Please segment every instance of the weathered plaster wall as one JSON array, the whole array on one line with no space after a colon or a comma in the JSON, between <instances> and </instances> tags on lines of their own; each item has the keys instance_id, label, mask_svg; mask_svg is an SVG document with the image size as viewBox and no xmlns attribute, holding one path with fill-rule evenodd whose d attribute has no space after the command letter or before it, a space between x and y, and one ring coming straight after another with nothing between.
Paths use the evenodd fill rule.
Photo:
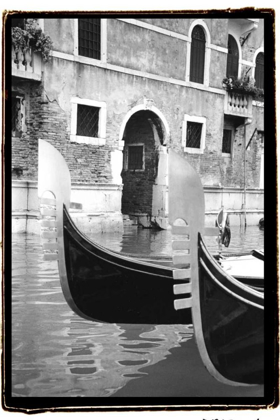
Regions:
<instances>
[{"instance_id":1,"label":"weathered plaster wall","mask_svg":"<svg viewBox=\"0 0 280 420\"><path fill-rule=\"evenodd\" d=\"M122 73L110 71L92 66L78 65L68 61L53 59L52 65L47 65L45 73L45 96L48 102L48 108L53 109L53 118L59 114L64 122L64 139L52 129L51 139L56 140L56 146L64 153L75 181L88 182L110 182L111 178L110 157L110 150L118 149L120 128L125 116L129 110L139 104L143 104L145 97L151 99L156 107L160 110L167 120L171 133L170 146L185 156L199 172L202 178L202 182L207 185L216 185L220 183L231 186L240 184L240 176L234 179L232 174L236 169L236 159L230 160L223 160L221 155L222 151L223 117L224 95L189 88ZM69 142L69 134L71 122L71 97L76 97L107 102L107 137L105 146L82 145ZM182 125L185 114L196 116L202 116L207 119L205 149L203 155L191 155L182 151ZM40 134L46 138L50 135L47 130L42 128ZM258 182L250 181L250 186L258 187ZM62 127L60 120L59 125L59 134ZM61 147L64 141L65 148ZM235 156L239 153L237 148ZM253 159L251 164L255 164Z\"/></svg>"},{"instance_id":2,"label":"weathered plaster wall","mask_svg":"<svg viewBox=\"0 0 280 420\"><path fill-rule=\"evenodd\" d=\"M108 62L130 68L131 69L138 70L167 77L172 77L176 79L184 80L186 72L186 62L187 46L185 41L178 39L127 23L115 20L111 20L108 26L108 44L107 48Z\"/></svg>"},{"instance_id":3,"label":"weathered plaster wall","mask_svg":"<svg viewBox=\"0 0 280 420\"><path fill-rule=\"evenodd\" d=\"M53 42L53 50L69 54L74 54L74 19L44 19L44 32L50 36Z\"/></svg>"},{"instance_id":4,"label":"weathered plaster wall","mask_svg":"<svg viewBox=\"0 0 280 420\"><path fill-rule=\"evenodd\" d=\"M258 23L258 30L254 30L247 32L249 33L244 34L245 38L250 32L250 34L247 39L244 43L242 47L242 57L244 60L251 61L253 62L254 60L255 51L263 46L264 37L263 36L264 24L263 19L260 19ZM251 75L250 71L247 75Z\"/></svg>"}]
</instances>

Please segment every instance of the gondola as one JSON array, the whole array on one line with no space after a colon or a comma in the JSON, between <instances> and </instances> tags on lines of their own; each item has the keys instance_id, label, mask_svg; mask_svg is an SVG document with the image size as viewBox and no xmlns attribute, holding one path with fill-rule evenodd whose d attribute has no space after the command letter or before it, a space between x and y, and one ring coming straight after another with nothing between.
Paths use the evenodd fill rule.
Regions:
<instances>
[{"instance_id":1,"label":"gondola","mask_svg":"<svg viewBox=\"0 0 280 420\"><path fill-rule=\"evenodd\" d=\"M210 254L203 239L204 227L204 212L203 189L198 178L192 180L193 188L188 200L184 197L184 185L190 177L190 169L184 167L182 158L176 157L178 171L171 171L169 179L170 192L169 201L170 208L169 221L176 233L176 223L180 221L180 227L181 243L185 243L184 249L188 251L184 257L190 262L191 279L190 296L177 303L178 309L191 308L195 336L197 345L202 361L211 375L221 382L235 386L243 386L264 384L264 293L245 285L228 274ZM196 200L194 209L192 199ZM182 180L178 186L178 179Z\"/></svg>"},{"instance_id":2,"label":"gondola","mask_svg":"<svg viewBox=\"0 0 280 420\"><path fill-rule=\"evenodd\" d=\"M176 261L159 258L137 257L114 252L90 240L77 229L66 208L70 206L70 175L66 163L58 151L47 142L40 140L39 155L39 191L42 207L42 226L47 229L42 234L48 241L42 245L46 253L44 259L58 259L62 289L67 302L74 312L85 318L97 321L108 322L152 324L171 324L192 323L190 307L178 311L177 305L181 301L176 299L178 294L180 298L189 297L190 279L189 262L184 262ZM52 191L57 199L43 198L45 191ZM57 239L56 243L48 242L52 237ZM250 278L254 287L255 279ZM57 214L57 221L53 220ZM49 171L50 165L53 169Z\"/></svg>"},{"instance_id":3,"label":"gondola","mask_svg":"<svg viewBox=\"0 0 280 420\"><path fill-rule=\"evenodd\" d=\"M197 282L192 281L192 315L198 348L203 361L209 372L218 380L226 384L237 385L245 385L262 384L264 380L264 294L253 289L243 284L226 273L208 251L200 234L198 234L198 257L199 265Z\"/></svg>"},{"instance_id":4,"label":"gondola","mask_svg":"<svg viewBox=\"0 0 280 420\"><path fill-rule=\"evenodd\" d=\"M45 259L50 260L57 259L62 290L65 298L72 310L84 318L96 321L120 323L163 324L174 324L191 323L191 313L190 308L179 312L175 309L174 302L178 288L189 276L188 263L178 263L169 267L158 262L134 258L111 251L100 245L91 241L83 234L77 228L69 215L71 183L69 171L66 162L59 152L50 144L43 140L39 140L39 175L38 188L41 206L42 224L42 232L44 255ZM46 192L53 193L54 198L45 197Z\"/></svg>"},{"instance_id":5,"label":"gondola","mask_svg":"<svg viewBox=\"0 0 280 420\"><path fill-rule=\"evenodd\" d=\"M168 167L169 199L169 222L172 227L173 241L172 267L124 256L93 243L77 229L69 215L71 183L69 171L66 163L58 151L47 142L39 140L39 175L38 190L41 201L42 226L48 229L43 236L48 239L55 237L57 242L48 242L43 245L47 259L58 259L60 281L65 298L71 308L79 315L88 319L105 322L123 323L182 324L193 323L196 341L201 358L209 372L219 381L233 385L251 385L263 383L264 327L263 317L264 307L264 293L244 284L226 272L206 248L203 237L209 233L204 225L205 206L203 188L199 177L186 160L170 150ZM45 191L51 191L56 199L44 198ZM49 171L51 162L53 170ZM264 258L261 252L259 257Z\"/></svg>"}]
</instances>

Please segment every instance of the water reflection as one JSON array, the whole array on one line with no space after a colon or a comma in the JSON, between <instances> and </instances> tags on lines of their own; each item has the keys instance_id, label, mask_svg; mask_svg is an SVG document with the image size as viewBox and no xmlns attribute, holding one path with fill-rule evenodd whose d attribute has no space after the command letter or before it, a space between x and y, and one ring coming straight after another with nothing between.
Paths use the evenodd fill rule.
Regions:
<instances>
[{"instance_id":1,"label":"water reflection","mask_svg":"<svg viewBox=\"0 0 280 420\"><path fill-rule=\"evenodd\" d=\"M134 226L125 227L124 233L108 233L104 234L98 233L88 233L89 238L111 249L119 252L152 255L161 255L168 256L172 255L172 248L171 243L172 235L170 230L161 230L145 229ZM230 246L226 249L223 245L223 252L241 252L250 251L253 249L263 249L264 245L264 231L259 229L258 226L249 226L245 229L238 226L231 226L231 239ZM218 244L215 237L205 237L206 246L214 253L219 251Z\"/></svg>"},{"instance_id":2,"label":"water reflection","mask_svg":"<svg viewBox=\"0 0 280 420\"><path fill-rule=\"evenodd\" d=\"M80 318L70 310L62 294L56 262L43 261L40 237L25 235L14 235L12 249L13 276L12 281L12 395L23 397L43 397L86 396L96 397L113 395L133 380L138 380L149 375L146 369L164 360L170 364L172 360L172 349L179 348L188 341L193 341L193 330L191 325L122 325L93 322ZM152 232L131 227L122 235L99 235L98 240L114 249L118 247L124 251L152 254L158 253L170 255L170 247L169 232ZM247 246L262 248L263 232L254 227L256 235L242 237L238 246L242 249ZM236 246L233 234L233 246Z\"/></svg>"}]
</instances>

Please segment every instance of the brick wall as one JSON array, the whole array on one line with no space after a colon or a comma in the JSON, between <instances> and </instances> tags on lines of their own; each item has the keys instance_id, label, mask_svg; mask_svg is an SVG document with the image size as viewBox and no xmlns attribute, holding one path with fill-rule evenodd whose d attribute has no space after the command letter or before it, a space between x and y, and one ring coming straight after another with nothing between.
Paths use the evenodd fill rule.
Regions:
<instances>
[{"instance_id":1,"label":"brick wall","mask_svg":"<svg viewBox=\"0 0 280 420\"><path fill-rule=\"evenodd\" d=\"M101 182L105 183L111 181L110 155L108 146L96 146L84 144L70 143L70 117L58 104L56 100L50 100L44 90L41 84L24 83L23 85L14 85L14 90L19 92L25 96L25 117L26 129L20 138L12 138L12 177L15 179L37 180L38 172L38 138L45 139L58 149L67 161L71 176L72 182L90 183Z\"/></svg>"},{"instance_id":2,"label":"brick wall","mask_svg":"<svg viewBox=\"0 0 280 420\"><path fill-rule=\"evenodd\" d=\"M152 208L152 200L153 186L155 182L156 174L158 163L158 146L160 146L160 141L157 135L154 136L153 128L148 120L150 115L149 111L140 111L133 115L127 123L125 135L125 146L137 143L144 143L145 155L145 170L141 171L125 170L122 171L123 186L122 209L123 214L142 213L151 214Z\"/></svg>"}]
</instances>

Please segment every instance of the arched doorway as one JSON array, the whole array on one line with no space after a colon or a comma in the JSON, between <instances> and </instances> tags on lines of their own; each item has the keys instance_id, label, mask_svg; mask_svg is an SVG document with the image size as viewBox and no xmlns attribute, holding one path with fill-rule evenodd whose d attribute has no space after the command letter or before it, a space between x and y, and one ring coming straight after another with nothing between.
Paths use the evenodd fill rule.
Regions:
<instances>
[{"instance_id":1,"label":"arched doorway","mask_svg":"<svg viewBox=\"0 0 280 420\"><path fill-rule=\"evenodd\" d=\"M155 209L155 188L158 183L158 173L159 157L165 147L163 146L166 140L166 129L161 119L156 113L149 109L140 109L131 115L126 123L123 136L124 143L123 156L123 169L121 174L123 183L122 206L122 213L131 217L133 216L138 218L140 224L146 227L152 226L153 222L153 217L159 215L163 209Z\"/></svg>"}]
</instances>

